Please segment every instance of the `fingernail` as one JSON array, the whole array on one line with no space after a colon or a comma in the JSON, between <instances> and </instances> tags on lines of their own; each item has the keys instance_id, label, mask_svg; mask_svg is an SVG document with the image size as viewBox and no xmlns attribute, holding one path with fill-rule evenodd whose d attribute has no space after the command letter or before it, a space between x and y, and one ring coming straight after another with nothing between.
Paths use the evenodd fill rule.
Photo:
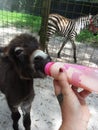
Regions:
<instances>
[{"instance_id":1,"label":"fingernail","mask_svg":"<svg viewBox=\"0 0 98 130\"><path fill-rule=\"evenodd\" d=\"M64 71L62 67L61 69L60 67L59 72L63 72Z\"/></svg>"}]
</instances>

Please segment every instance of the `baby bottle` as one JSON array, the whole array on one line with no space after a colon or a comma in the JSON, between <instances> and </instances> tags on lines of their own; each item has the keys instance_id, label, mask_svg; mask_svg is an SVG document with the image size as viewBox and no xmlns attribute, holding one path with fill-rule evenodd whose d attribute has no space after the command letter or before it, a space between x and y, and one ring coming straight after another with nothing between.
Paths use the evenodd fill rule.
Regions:
<instances>
[{"instance_id":1,"label":"baby bottle","mask_svg":"<svg viewBox=\"0 0 98 130\"><path fill-rule=\"evenodd\" d=\"M89 67L81 65L73 64L64 63L60 62L50 62L46 64L45 69L44 69L46 74L53 77L54 78L55 78L54 74L55 75L59 74L59 69L62 68L63 68L64 71L66 71L67 76L69 83L77 87L78 87L82 88L91 92L95 92L98 93L98 68Z\"/></svg>"}]
</instances>

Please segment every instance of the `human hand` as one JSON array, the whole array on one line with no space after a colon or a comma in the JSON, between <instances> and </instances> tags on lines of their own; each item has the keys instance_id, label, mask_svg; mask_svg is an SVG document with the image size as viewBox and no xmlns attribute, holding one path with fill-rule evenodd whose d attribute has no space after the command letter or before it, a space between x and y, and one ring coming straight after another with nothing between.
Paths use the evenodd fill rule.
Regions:
<instances>
[{"instance_id":1,"label":"human hand","mask_svg":"<svg viewBox=\"0 0 98 130\"><path fill-rule=\"evenodd\" d=\"M59 130L86 130L90 115L88 107L85 101L85 98L91 93L89 92L85 90L84 90L80 92L78 92L76 87L70 87L70 84L68 82L67 77L65 72L60 72L59 76L55 79L54 78L54 83L55 93L57 97L60 93L61 94L63 95L63 99L61 103L60 102L62 117L62 124ZM62 68L61 71L63 71Z\"/></svg>"}]
</instances>

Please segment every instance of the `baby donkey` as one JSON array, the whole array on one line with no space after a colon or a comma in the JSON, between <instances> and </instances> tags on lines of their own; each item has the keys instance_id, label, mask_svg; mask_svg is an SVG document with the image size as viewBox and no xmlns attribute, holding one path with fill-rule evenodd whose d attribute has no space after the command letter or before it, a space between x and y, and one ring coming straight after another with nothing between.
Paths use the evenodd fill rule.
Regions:
<instances>
[{"instance_id":1,"label":"baby donkey","mask_svg":"<svg viewBox=\"0 0 98 130\"><path fill-rule=\"evenodd\" d=\"M30 130L31 121L30 116L30 114L31 104L34 98L34 94L33 81L34 78L41 78L45 77L44 70L44 68L45 64L51 60L49 56L39 49L39 44L35 37L29 34L20 34L10 41L10 42L7 47L1 48L2 55L0 55L0 91L4 93L7 100L8 105L11 111L11 115L13 122L13 129L15 130L19 130L18 123L19 118L20 120L20 114L18 110L19 105L20 106L23 113L23 124L25 128L25 130Z\"/></svg>"}]
</instances>

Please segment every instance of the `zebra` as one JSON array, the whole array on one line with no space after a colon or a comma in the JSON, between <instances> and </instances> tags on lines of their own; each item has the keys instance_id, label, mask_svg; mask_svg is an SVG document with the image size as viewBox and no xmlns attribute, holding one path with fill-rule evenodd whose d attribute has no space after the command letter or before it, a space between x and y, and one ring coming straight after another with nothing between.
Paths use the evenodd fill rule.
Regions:
<instances>
[{"instance_id":1,"label":"zebra","mask_svg":"<svg viewBox=\"0 0 98 130\"><path fill-rule=\"evenodd\" d=\"M86 16L82 16L75 19L72 19L66 18L58 14L50 14L48 18L47 30L46 47L46 51L49 55L48 48L48 46L47 48L49 40L52 36L53 34L57 33L63 37L64 37L64 41L60 49L57 54L57 57L60 58L60 54L63 48L67 42L68 41L70 41L72 45L73 51L73 56L75 64L77 62L76 55L76 49L75 40L76 36L80 33L81 30L85 28L89 25L93 25L93 23L96 23L97 27L98 25L98 15L93 16L93 15L90 14ZM94 21L93 20L93 19L97 21L97 23Z\"/></svg>"}]
</instances>

